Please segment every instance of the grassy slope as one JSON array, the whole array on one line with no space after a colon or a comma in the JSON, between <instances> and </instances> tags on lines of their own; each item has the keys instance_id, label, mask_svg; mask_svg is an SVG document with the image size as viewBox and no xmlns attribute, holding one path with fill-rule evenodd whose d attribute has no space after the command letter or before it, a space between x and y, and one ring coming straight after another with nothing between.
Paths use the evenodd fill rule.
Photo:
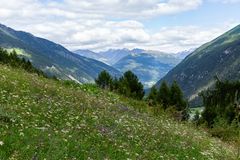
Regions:
<instances>
[{"instance_id":1,"label":"grassy slope","mask_svg":"<svg viewBox=\"0 0 240 160\"><path fill-rule=\"evenodd\" d=\"M122 98L117 95L99 90L91 86L86 86L71 87L55 81L41 78L35 75L29 74L21 70L12 69L6 66L0 65L0 159L30 159L36 157L40 159L119 159L196 159L236 159L235 150L228 145L218 140L209 137L207 133L197 130L186 124L181 124L174 122L165 116L156 117L146 112L146 106L143 102L139 102Z\"/></svg>"}]
</instances>

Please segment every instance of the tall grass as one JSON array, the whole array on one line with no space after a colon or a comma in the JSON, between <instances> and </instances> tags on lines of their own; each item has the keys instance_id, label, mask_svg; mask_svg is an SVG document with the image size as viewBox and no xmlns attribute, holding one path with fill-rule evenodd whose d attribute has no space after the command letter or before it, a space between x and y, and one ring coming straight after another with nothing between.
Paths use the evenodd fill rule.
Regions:
<instances>
[{"instance_id":1,"label":"tall grass","mask_svg":"<svg viewBox=\"0 0 240 160\"><path fill-rule=\"evenodd\" d=\"M195 159L199 160L212 159L237 159L237 148L230 144L225 143L218 139L210 137L208 133L202 130L197 129L188 124L180 123L176 122L160 111L157 117L150 113L155 108L151 108L144 102L125 98L110 92L101 90L92 85L77 85L67 82L56 81L25 72L21 69L15 69L0 64L0 159L51 159L55 160L64 159L162 159Z\"/></svg>"}]
</instances>

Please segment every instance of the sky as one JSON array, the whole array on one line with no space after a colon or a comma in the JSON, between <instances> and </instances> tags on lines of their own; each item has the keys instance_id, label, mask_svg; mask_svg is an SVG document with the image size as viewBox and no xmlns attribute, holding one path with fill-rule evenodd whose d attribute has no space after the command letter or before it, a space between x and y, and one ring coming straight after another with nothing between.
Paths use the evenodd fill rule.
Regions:
<instances>
[{"instance_id":1,"label":"sky","mask_svg":"<svg viewBox=\"0 0 240 160\"><path fill-rule=\"evenodd\" d=\"M174 53L198 47L203 44L217 37L232 28L240 24L240 0L0 0L0 23L8 26L14 29L29 32L37 36L59 43L70 50L85 49L89 49L95 51L101 51L113 48L140 48L148 50L156 50L170 53Z\"/></svg>"}]
</instances>

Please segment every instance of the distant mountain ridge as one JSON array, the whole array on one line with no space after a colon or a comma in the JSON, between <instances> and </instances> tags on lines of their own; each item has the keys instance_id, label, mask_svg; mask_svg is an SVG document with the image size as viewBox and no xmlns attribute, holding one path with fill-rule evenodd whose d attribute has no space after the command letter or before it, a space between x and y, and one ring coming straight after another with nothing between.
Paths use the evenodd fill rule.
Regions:
<instances>
[{"instance_id":1,"label":"distant mountain ridge","mask_svg":"<svg viewBox=\"0 0 240 160\"><path fill-rule=\"evenodd\" d=\"M172 68L178 64L181 60L173 56L169 55L165 53L159 54L155 54L155 55L147 53L138 53L134 54L131 54L127 56L126 56L120 60L115 64L112 66L123 72L130 70L134 72L139 78L140 80L144 85L145 89L148 88L152 87L157 81L169 72Z\"/></svg>"},{"instance_id":2,"label":"distant mountain ridge","mask_svg":"<svg viewBox=\"0 0 240 160\"><path fill-rule=\"evenodd\" d=\"M131 49L110 49L106 51L102 52L93 52L89 50L80 50L74 51L74 53L99 60L112 66L122 72L129 70L133 71L139 78L144 85L145 88L149 88L153 85L161 78L164 76L183 59L189 54L193 51L191 50L187 50L182 52L176 53L167 53L158 51L135 48L136 49L129 50Z\"/></svg>"},{"instance_id":3,"label":"distant mountain ridge","mask_svg":"<svg viewBox=\"0 0 240 160\"><path fill-rule=\"evenodd\" d=\"M124 49L110 49L105 51L95 52L88 50L79 50L73 51L74 53L90 58L96 59L110 65L114 65L116 63L121 59L126 56L130 55L131 54L138 53L142 53L145 51L141 49L135 49L129 50L131 49L122 48Z\"/></svg>"},{"instance_id":4,"label":"distant mountain ridge","mask_svg":"<svg viewBox=\"0 0 240 160\"><path fill-rule=\"evenodd\" d=\"M124 48L122 49L110 49L106 51L96 52L90 51L92 50L87 50L81 49L73 51L73 52L82 56L98 60L110 65L114 65L115 64L123 58L129 55L134 54L146 53L152 55L152 56L156 56L158 55L160 56L164 54L167 56L167 55L174 56L178 59L183 59L187 56L192 52L195 50L193 49L191 49L183 51L176 53L167 53L159 51L151 50L147 50L136 48L131 50L129 49Z\"/></svg>"},{"instance_id":5,"label":"distant mountain ridge","mask_svg":"<svg viewBox=\"0 0 240 160\"><path fill-rule=\"evenodd\" d=\"M0 25L0 47L8 49L15 49L19 55L28 59L37 67L49 75L54 75L62 79L69 79L77 81L83 83L87 83L94 82L94 80L97 76L102 70L106 70L115 76L119 76L121 73L117 70L99 61L81 56L73 53L68 50L60 45L45 39L37 37L29 33L21 31L16 31L4 25Z\"/></svg>"},{"instance_id":6,"label":"distant mountain ridge","mask_svg":"<svg viewBox=\"0 0 240 160\"><path fill-rule=\"evenodd\" d=\"M117 62L124 57L130 54L131 54L131 50L127 49L109 49L109 50L101 52L99 52L99 54L107 59L107 63L111 65L115 64Z\"/></svg>"},{"instance_id":7,"label":"distant mountain ridge","mask_svg":"<svg viewBox=\"0 0 240 160\"><path fill-rule=\"evenodd\" d=\"M198 94L202 91L212 86L215 82L214 76L217 76L221 80L240 80L240 24L234 28L217 38L210 42L203 45L197 49L191 54L188 56L179 64L157 83L159 86L162 81L166 81L170 83L175 80L179 83L185 94L192 104L193 105L197 105L201 103L199 100Z\"/></svg>"},{"instance_id":8,"label":"distant mountain ridge","mask_svg":"<svg viewBox=\"0 0 240 160\"><path fill-rule=\"evenodd\" d=\"M191 49L182 51L175 54L176 57L180 59L184 59L193 52L196 50L193 48Z\"/></svg>"},{"instance_id":9,"label":"distant mountain ridge","mask_svg":"<svg viewBox=\"0 0 240 160\"><path fill-rule=\"evenodd\" d=\"M94 52L90 50L84 49L86 50L82 50L80 49L73 52L75 53L84 57L85 57L97 60L105 63L108 64L108 60L103 56L98 53Z\"/></svg>"}]
</instances>

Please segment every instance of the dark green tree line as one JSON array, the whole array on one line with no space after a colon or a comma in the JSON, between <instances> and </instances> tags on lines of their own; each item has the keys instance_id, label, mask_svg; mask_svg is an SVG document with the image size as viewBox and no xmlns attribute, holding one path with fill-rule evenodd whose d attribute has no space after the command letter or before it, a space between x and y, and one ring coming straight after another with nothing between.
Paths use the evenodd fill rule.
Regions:
<instances>
[{"instance_id":1,"label":"dark green tree line","mask_svg":"<svg viewBox=\"0 0 240 160\"><path fill-rule=\"evenodd\" d=\"M220 81L218 78L217 80L214 88L206 90L199 95L202 97L204 106L205 108L202 114L202 120L206 122L210 128L218 118L226 120L229 124L233 122L235 120L240 120L240 107L240 81L231 82L229 81Z\"/></svg>"},{"instance_id":2,"label":"dark green tree line","mask_svg":"<svg viewBox=\"0 0 240 160\"><path fill-rule=\"evenodd\" d=\"M26 60L23 58L18 57L16 52L15 51L14 49L12 52L9 52L1 48L0 49L0 63L9 65L9 66L17 68L21 68L31 73L38 73L36 74L41 75L45 77L47 76L41 71L37 69L33 66L29 60Z\"/></svg>"},{"instance_id":3,"label":"dark green tree line","mask_svg":"<svg viewBox=\"0 0 240 160\"><path fill-rule=\"evenodd\" d=\"M123 76L119 78L112 78L110 74L106 71L102 71L98 76L96 80L95 81L98 86L104 89L109 89L116 92L126 96L129 97L140 100L142 99L144 95L144 91L142 83L140 82L138 78L133 72L129 71L125 72Z\"/></svg>"},{"instance_id":4,"label":"dark green tree line","mask_svg":"<svg viewBox=\"0 0 240 160\"><path fill-rule=\"evenodd\" d=\"M164 80L160 86L158 90L155 86L151 89L151 90L147 98L147 101L148 99L150 105L157 105L162 106L163 109L166 110L170 108L176 110L174 111L179 112L181 117L180 118L181 120L185 120L188 119L188 104L186 100L185 100L182 92L179 86L176 81L173 82L170 88Z\"/></svg>"}]
</instances>

